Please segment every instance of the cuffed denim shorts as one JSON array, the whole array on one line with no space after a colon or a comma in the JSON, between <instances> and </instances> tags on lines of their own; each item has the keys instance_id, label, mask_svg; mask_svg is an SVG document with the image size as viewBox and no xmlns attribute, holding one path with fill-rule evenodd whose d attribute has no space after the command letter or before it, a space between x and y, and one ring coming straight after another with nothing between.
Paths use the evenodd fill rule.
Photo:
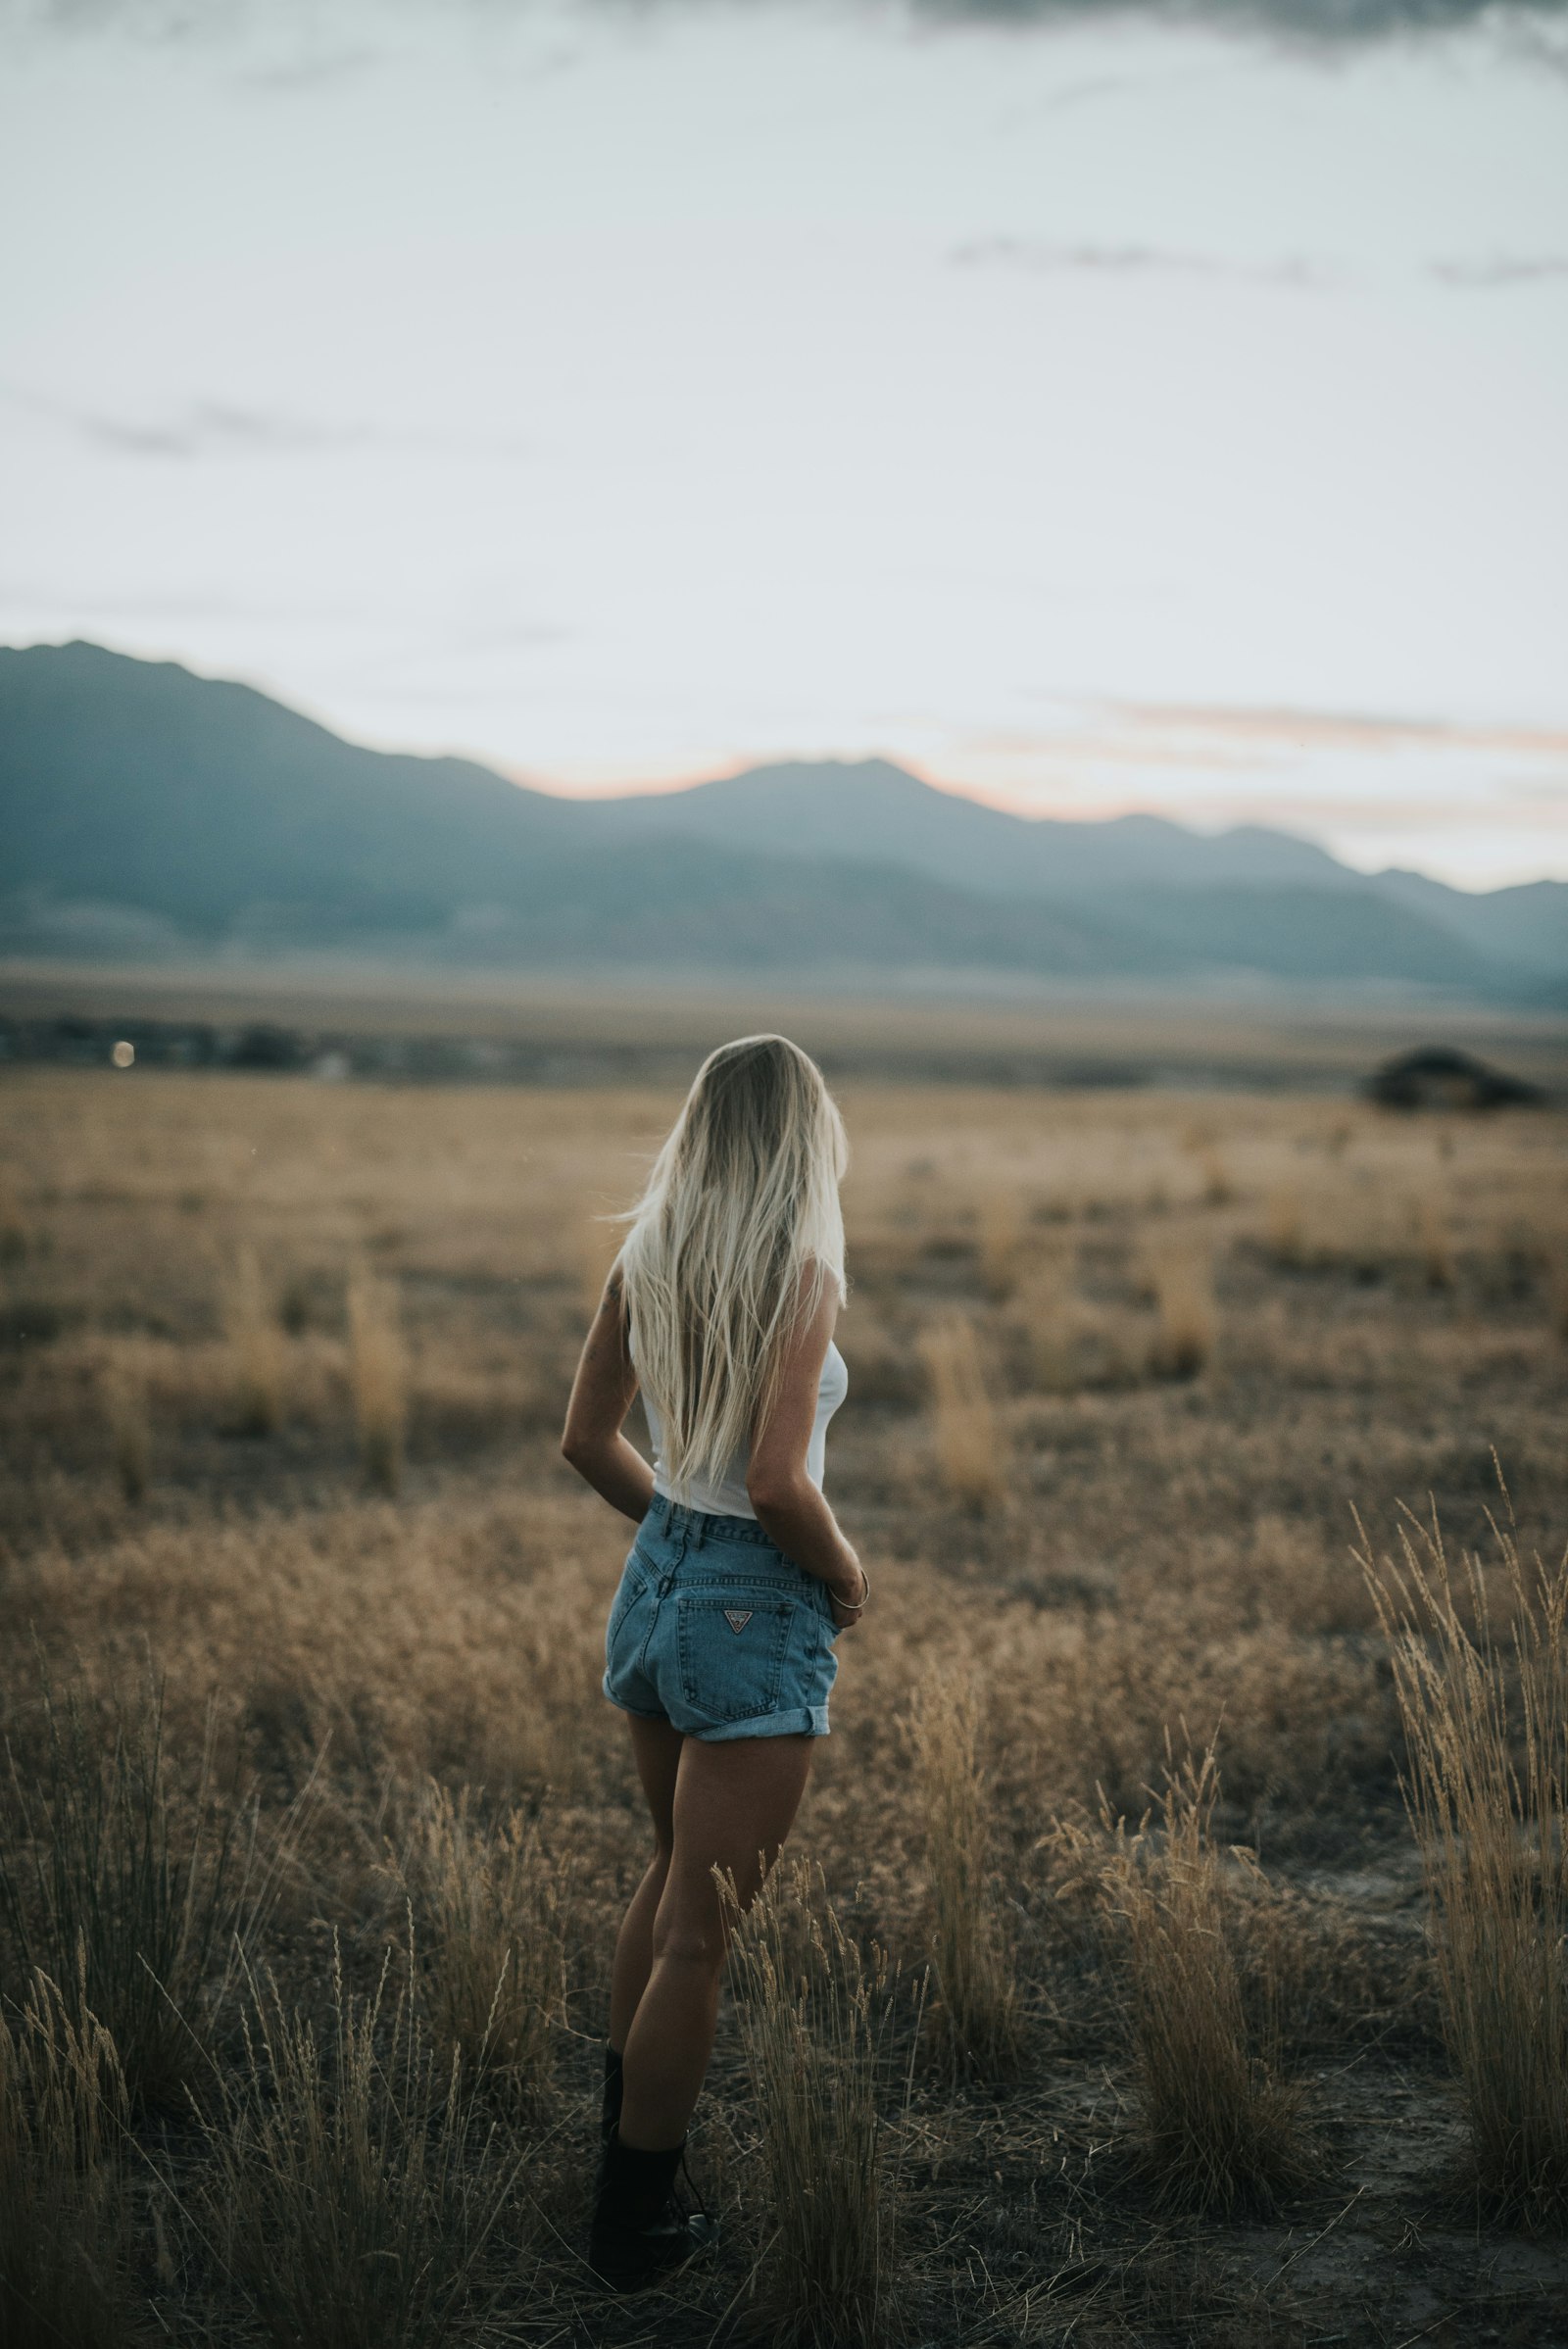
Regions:
<instances>
[{"instance_id":1,"label":"cuffed denim shorts","mask_svg":"<svg viewBox=\"0 0 1568 2349\"><path fill-rule=\"evenodd\" d=\"M756 1520L699 1512L657 1494L629 1552L608 1620L603 1692L615 1706L644 1718L667 1720L680 1733L705 1740L828 1733L828 1698L838 1670L830 1603L825 1587L785 1556Z\"/></svg>"}]
</instances>

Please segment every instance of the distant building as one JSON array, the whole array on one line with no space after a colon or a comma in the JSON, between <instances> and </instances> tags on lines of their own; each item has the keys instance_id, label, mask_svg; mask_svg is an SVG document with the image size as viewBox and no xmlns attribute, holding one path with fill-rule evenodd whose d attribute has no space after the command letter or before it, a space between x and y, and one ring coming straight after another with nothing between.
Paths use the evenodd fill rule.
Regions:
<instances>
[{"instance_id":1,"label":"distant building","mask_svg":"<svg viewBox=\"0 0 1568 2349\"><path fill-rule=\"evenodd\" d=\"M1366 1095L1381 1105L1405 1110L1480 1110L1504 1106L1540 1104L1545 1098L1541 1088L1494 1069L1464 1052L1451 1048L1426 1047L1396 1056L1383 1063L1366 1082Z\"/></svg>"}]
</instances>

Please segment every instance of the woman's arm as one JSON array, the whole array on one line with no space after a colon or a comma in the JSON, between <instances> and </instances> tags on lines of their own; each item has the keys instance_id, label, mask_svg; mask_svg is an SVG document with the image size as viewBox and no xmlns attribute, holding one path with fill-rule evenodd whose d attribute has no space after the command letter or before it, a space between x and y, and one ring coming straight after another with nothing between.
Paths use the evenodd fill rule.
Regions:
<instances>
[{"instance_id":1,"label":"woman's arm","mask_svg":"<svg viewBox=\"0 0 1568 2349\"><path fill-rule=\"evenodd\" d=\"M767 1419L753 1436L746 1486L760 1524L786 1555L827 1587L841 1630L856 1622L868 1586L856 1552L840 1529L830 1505L807 1473L807 1455L814 1423L820 1375L840 1304L836 1285L829 1279L814 1314L794 1331L783 1357L780 1388Z\"/></svg>"},{"instance_id":2,"label":"woman's arm","mask_svg":"<svg viewBox=\"0 0 1568 2349\"><path fill-rule=\"evenodd\" d=\"M654 1492L653 1470L621 1432L637 1389L637 1376L629 1354L619 1276L612 1273L584 1344L569 1401L561 1446L564 1457L609 1503L638 1524L646 1516Z\"/></svg>"}]
</instances>

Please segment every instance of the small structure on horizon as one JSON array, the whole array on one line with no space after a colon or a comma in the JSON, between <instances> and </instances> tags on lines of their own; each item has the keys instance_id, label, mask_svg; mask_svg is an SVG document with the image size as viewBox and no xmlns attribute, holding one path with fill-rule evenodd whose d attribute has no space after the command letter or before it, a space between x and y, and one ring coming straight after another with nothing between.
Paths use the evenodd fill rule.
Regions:
<instances>
[{"instance_id":1,"label":"small structure on horizon","mask_svg":"<svg viewBox=\"0 0 1568 2349\"><path fill-rule=\"evenodd\" d=\"M1364 1089L1368 1097L1381 1105L1403 1110L1482 1110L1514 1105L1540 1105L1546 1098L1541 1087L1492 1068L1466 1052L1446 1047L1423 1047L1388 1059L1370 1076Z\"/></svg>"}]
</instances>

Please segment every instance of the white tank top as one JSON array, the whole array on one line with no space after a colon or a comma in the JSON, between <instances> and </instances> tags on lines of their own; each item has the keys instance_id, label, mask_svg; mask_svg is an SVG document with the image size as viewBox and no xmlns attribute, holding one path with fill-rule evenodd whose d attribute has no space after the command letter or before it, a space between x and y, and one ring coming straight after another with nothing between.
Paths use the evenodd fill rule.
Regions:
<instances>
[{"instance_id":1,"label":"white tank top","mask_svg":"<svg viewBox=\"0 0 1568 2349\"><path fill-rule=\"evenodd\" d=\"M829 1420L845 1398L848 1386L847 1366L836 1345L830 1341L819 1379L814 1419L808 1448L806 1473L819 1491L824 1483L826 1431ZM744 1446L727 1461L721 1476L693 1482L685 1497L687 1505L710 1514L757 1518L746 1486L750 1446ZM656 1493L672 1498L667 1477L662 1426L656 1406L644 1388L641 1395L654 1454ZM630 1335L627 1346L634 1365L636 1360L635 1337Z\"/></svg>"}]
</instances>

